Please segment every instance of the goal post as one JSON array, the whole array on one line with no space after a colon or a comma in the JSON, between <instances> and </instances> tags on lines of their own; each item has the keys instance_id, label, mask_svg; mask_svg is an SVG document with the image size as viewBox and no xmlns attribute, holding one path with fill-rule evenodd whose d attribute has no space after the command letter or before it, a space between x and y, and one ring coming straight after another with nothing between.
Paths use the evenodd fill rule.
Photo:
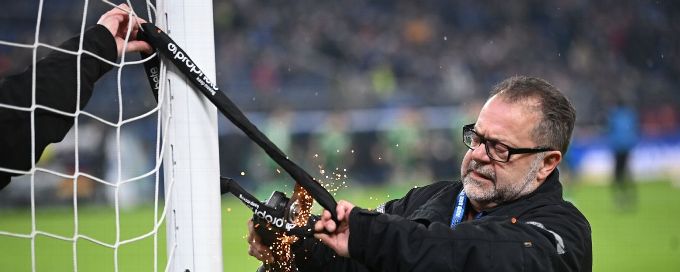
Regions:
<instances>
[{"instance_id":1,"label":"goal post","mask_svg":"<svg viewBox=\"0 0 680 272\"><path fill-rule=\"evenodd\" d=\"M36 131L43 133L50 127L40 126L34 119L47 113L54 118L73 118L73 124L67 135L44 151L40 162L32 164L30 169L14 169L9 165L0 165L0 171L15 174L10 185L0 191L0 271L162 271L223 271L221 208L217 110L204 96L196 91L174 65L162 59L156 105L143 71L143 63L152 58L139 58L136 53L124 54L113 62L101 56L102 52L85 50L83 37L77 45L57 46L67 39L64 28L79 27L80 38L102 13L124 3L133 8L131 12L163 29L190 55L206 76L215 79L215 57L212 0L173 0L141 1L117 0L75 1L78 5L42 0L25 2L6 3L12 20L0 33L0 60L10 59L31 67L25 72L10 72L30 79L26 89L32 100L26 105L14 100L1 100L0 111L4 116L29 115L30 137L30 156L36 156ZM112 69L99 79L86 107L78 106L67 112L46 101L53 98L48 91L36 92L37 80L45 80L40 85L55 85L59 95L81 99L83 86L63 87L53 82L80 82L81 74L94 68L93 58L108 63ZM75 68L51 79L35 76L42 53L62 52L58 56L73 62ZM5 83L6 71L0 62L0 83ZM65 18L62 14L78 14L82 17Z\"/></svg>"},{"instance_id":2,"label":"goal post","mask_svg":"<svg viewBox=\"0 0 680 272\"><path fill-rule=\"evenodd\" d=\"M169 124L162 128L167 137L164 156L164 173L166 196L166 209L167 247L168 261L166 270L175 272L200 271L222 271L222 253L218 142L217 111L207 99L193 89L190 84L172 64L163 59L163 64L167 69L165 84L168 104L163 106L170 117ZM165 31L192 56L192 58L208 77L215 79L215 57L212 0L164 0L158 2L156 16L159 27Z\"/></svg>"}]
</instances>

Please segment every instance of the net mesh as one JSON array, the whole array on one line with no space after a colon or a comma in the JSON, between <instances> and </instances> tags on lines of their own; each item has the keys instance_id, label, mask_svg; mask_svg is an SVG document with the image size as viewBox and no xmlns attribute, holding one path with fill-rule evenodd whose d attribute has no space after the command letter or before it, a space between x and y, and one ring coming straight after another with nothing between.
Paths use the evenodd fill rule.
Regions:
<instances>
[{"instance_id":1,"label":"net mesh","mask_svg":"<svg viewBox=\"0 0 680 272\"><path fill-rule=\"evenodd\" d=\"M37 103L35 86L36 70L32 69L32 101L29 107L0 103L0 108L30 113L32 145L31 150L35 155L35 111L40 109L71 118L75 121L69 133L62 142L48 147L39 163L34 163L29 171L0 167L1 171L24 175L13 179L13 183L4 190L5 200L0 202L0 212L4 212L5 223L0 223L0 237L4 248L0 263L6 271L28 270L25 264L18 264L30 253L30 271L42 271L79 270L83 271L100 270L110 264L113 271L166 270L165 261L164 219L166 214L163 191L171 193L174 180L164 180L160 171L166 142L161 132L161 127L168 128L170 117L165 85L161 84L157 104L151 97L150 89L143 77L142 64L147 60L128 54L121 56L115 64L83 48L82 35L99 15L117 4L106 1L63 3L68 1L55 1L57 6L83 7L76 12L80 17L80 45L78 51L70 51L43 41L41 35L53 26L43 20L43 14L62 11L47 7L47 2L41 0L34 3L37 16L35 21L33 42L22 42L23 34L0 35L1 59L14 59L13 51L30 50L31 62L33 68L43 51L55 50L77 56L77 83L81 74L80 59L86 54L113 65L113 69L98 82L89 105L81 110L78 106L74 112L66 112ZM146 20L151 21L154 8L152 2L130 3L136 12L144 10ZM12 220L9 206L16 206L20 209L30 207L30 218ZM17 29L27 29L25 21L15 20ZM3 77L15 72L13 66L2 70ZM63 41L74 33L54 36ZM154 203L146 203L139 207L131 204L138 202L147 202L152 198ZM80 105L81 87L78 82L77 98ZM138 211L152 209L153 218L145 218L151 213ZM165 75L165 67L161 66L161 83ZM60 218L64 214L72 214L72 219ZM62 263L71 255L70 265ZM23 225L11 223L26 220ZM92 161L100 161L100 165L93 165ZM174 247L169 247L172 259ZM141 260L152 256L152 261Z\"/></svg>"}]
</instances>

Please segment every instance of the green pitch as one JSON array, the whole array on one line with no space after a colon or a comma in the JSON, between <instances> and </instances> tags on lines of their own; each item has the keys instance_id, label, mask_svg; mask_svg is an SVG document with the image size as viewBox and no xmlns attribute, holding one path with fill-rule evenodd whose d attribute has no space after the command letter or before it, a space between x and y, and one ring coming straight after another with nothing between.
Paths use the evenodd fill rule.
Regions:
<instances>
[{"instance_id":1,"label":"green pitch","mask_svg":"<svg viewBox=\"0 0 680 272\"><path fill-rule=\"evenodd\" d=\"M638 184L639 204L634 212L619 211L613 203L609 187L590 185L577 185L569 187L567 195L584 213L591 222L593 233L594 271L680 271L680 189L674 188L667 182ZM78 218L78 233L111 244L149 233L153 230L153 207L147 206L133 210L120 211L120 232L117 240L115 213L114 209L103 207L79 207ZM114 258L118 259L118 271L153 271L154 235L141 240L121 245L117 253L112 249L83 239L79 239L76 246L78 271L114 271ZM254 271L259 265L258 261L247 255L246 222L251 215L243 205L230 196L225 196L222 207L222 223L223 255L225 271ZM72 242L39 235L35 242L36 266L38 271L74 271L74 247ZM31 243L30 239L14 238L0 235L0 271L31 271ZM74 225L73 207L46 207L37 202L36 229L66 237L73 237ZM385 188L344 188L337 198L348 199L364 207L373 207L389 199L403 195L408 186ZM15 210L0 210L0 231L6 231L27 234L31 232L31 215L28 209ZM165 225L161 225L158 238L158 270L163 272L165 265ZM267 188L257 195L266 198L272 189L289 191L285 188Z\"/></svg>"}]
</instances>

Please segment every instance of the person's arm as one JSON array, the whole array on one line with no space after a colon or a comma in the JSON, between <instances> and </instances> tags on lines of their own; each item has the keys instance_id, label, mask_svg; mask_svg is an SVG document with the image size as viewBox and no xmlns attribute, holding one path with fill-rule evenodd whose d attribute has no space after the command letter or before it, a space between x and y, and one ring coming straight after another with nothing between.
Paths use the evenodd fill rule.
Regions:
<instances>
[{"instance_id":1,"label":"person's arm","mask_svg":"<svg viewBox=\"0 0 680 272\"><path fill-rule=\"evenodd\" d=\"M0 85L0 103L24 107L31 107L32 82L35 82L36 104L70 113L75 112L77 97L77 55L54 51L35 65L36 79L32 80L32 67L28 67L25 72L5 78ZM22 111L0 107L0 131L11 132L5 134L0 142L0 149L4 151L0 159L0 166L17 170L28 171L31 167L31 115L29 111ZM37 108L35 112L35 159L38 160L43 151L48 144L61 141L75 121L72 117ZM80 107L84 107L91 96L95 81L111 68L111 66L87 54L83 54L81 58L80 89ZM110 32L104 26L98 25L84 32L83 49L99 55L108 60L115 61L117 56L116 45ZM74 37L59 46L65 50L78 51L79 37ZM3 173L3 179L9 180L9 173Z\"/></svg>"},{"instance_id":2,"label":"person's arm","mask_svg":"<svg viewBox=\"0 0 680 272\"><path fill-rule=\"evenodd\" d=\"M294 257L295 265L298 270L302 272L309 271L342 271L346 272L353 271L369 271L364 265L352 259L338 255L335 251L317 239L312 237L300 238L291 248Z\"/></svg>"},{"instance_id":3,"label":"person's arm","mask_svg":"<svg viewBox=\"0 0 680 272\"><path fill-rule=\"evenodd\" d=\"M35 81L32 81L33 67L29 66L24 72L4 79L0 82L0 103L23 107L31 107L32 85L35 82L36 104L69 113L75 112L78 99L77 55L54 51L45 58L37 62L35 68ZM4 152L0 158L0 167L24 171L29 171L32 165L31 156L32 141L31 134L31 112L23 111L0 107L0 129L3 133L0 148ZM127 13L120 9L128 9L126 5L121 5L102 15L97 25L84 32L82 48L113 63L122 52L127 26ZM61 141L73 124L74 118L37 107L34 114L35 144L35 160L37 161L48 144ZM80 62L80 101L79 108L83 108L91 97L95 81L112 68L112 66L88 54L82 54ZM78 51L81 37L77 36L66 41L58 47L71 51ZM143 41L132 41L127 48L127 52L150 50L150 46ZM8 184L11 177L19 174L0 171L0 190ZM137 26L135 25L130 36L134 39Z\"/></svg>"},{"instance_id":4,"label":"person's arm","mask_svg":"<svg viewBox=\"0 0 680 272\"><path fill-rule=\"evenodd\" d=\"M302 272L309 271L341 271L345 272L354 271L369 271L364 265L350 258L339 256L331 249L316 239L312 238L306 238L298 244L296 243L293 247L293 252L295 255L295 264L297 269Z\"/></svg>"},{"instance_id":5,"label":"person's arm","mask_svg":"<svg viewBox=\"0 0 680 272\"><path fill-rule=\"evenodd\" d=\"M304 238L293 244L292 248L295 258L296 267L301 271L369 271L364 265L351 258L340 256L332 249L316 238ZM410 190L405 196L399 199L393 199L376 208L376 212L399 215L409 212L407 209L409 202L421 199L421 194L428 194L431 192L439 190L442 186L446 186L450 182L440 182L435 184ZM350 203L341 200L343 206Z\"/></svg>"},{"instance_id":6,"label":"person's arm","mask_svg":"<svg viewBox=\"0 0 680 272\"><path fill-rule=\"evenodd\" d=\"M487 216L481 219L460 224L454 231L447 224L432 223L428 226L411 221L399 216L375 213L354 207L348 217L349 233L347 254L370 269L377 271L514 271L589 271L591 267L579 267L580 259L588 256L589 236L578 232L585 227L576 225L586 222L567 222L575 217L566 213L562 218L560 209L553 210L556 214L548 218L519 220L508 217ZM540 222L544 224L542 228L532 222ZM561 226L559 229L550 229ZM560 218L556 223L555 218Z\"/></svg>"},{"instance_id":7,"label":"person's arm","mask_svg":"<svg viewBox=\"0 0 680 272\"><path fill-rule=\"evenodd\" d=\"M368 271L364 265L350 258L343 257L339 255L332 249L324 244L319 239L302 237L291 246L291 250L294 256L295 265L298 271ZM381 212L400 215L409 212L407 209L408 204L415 199L423 199L422 195L428 195L444 186L447 186L451 182L440 182L435 184L410 190L404 197L388 201L377 209ZM248 254L263 262L272 261L271 254L267 246L263 245L253 227L252 221L248 221L248 226L249 232L248 237L249 249ZM321 216L313 215L316 222ZM342 201L343 205L348 202Z\"/></svg>"},{"instance_id":8,"label":"person's arm","mask_svg":"<svg viewBox=\"0 0 680 272\"><path fill-rule=\"evenodd\" d=\"M292 262L299 272L312 271L368 271L364 266L351 259L338 256L334 251L322 243L317 239L310 237L300 237L291 247L291 252L294 258ZM249 233L246 240L249 244L248 254L265 263L270 263L274 261L273 255L267 246L263 244L254 227L252 220L248 220L248 227Z\"/></svg>"}]
</instances>

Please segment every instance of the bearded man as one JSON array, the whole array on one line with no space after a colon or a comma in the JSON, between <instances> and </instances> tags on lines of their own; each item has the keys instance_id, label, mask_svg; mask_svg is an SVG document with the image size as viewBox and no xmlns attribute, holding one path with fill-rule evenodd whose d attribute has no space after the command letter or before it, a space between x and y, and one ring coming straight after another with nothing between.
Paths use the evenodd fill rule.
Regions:
<instances>
[{"instance_id":1,"label":"bearded man","mask_svg":"<svg viewBox=\"0 0 680 272\"><path fill-rule=\"evenodd\" d=\"M302 239L293 245L298 271L592 271L592 250L590 225L581 212L570 203L563 199L558 167L568 148L575 121L575 109L559 90L544 80L531 77L518 76L509 78L495 86L480 112L476 123L464 126L462 138L468 149L461 166L461 182L440 182L412 190L400 199L390 201L375 210L366 210L341 200L336 207L339 224L332 220L329 212L325 211L315 226L315 239ZM269 253L250 227L250 254L265 262Z\"/></svg>"}]
</instances>

